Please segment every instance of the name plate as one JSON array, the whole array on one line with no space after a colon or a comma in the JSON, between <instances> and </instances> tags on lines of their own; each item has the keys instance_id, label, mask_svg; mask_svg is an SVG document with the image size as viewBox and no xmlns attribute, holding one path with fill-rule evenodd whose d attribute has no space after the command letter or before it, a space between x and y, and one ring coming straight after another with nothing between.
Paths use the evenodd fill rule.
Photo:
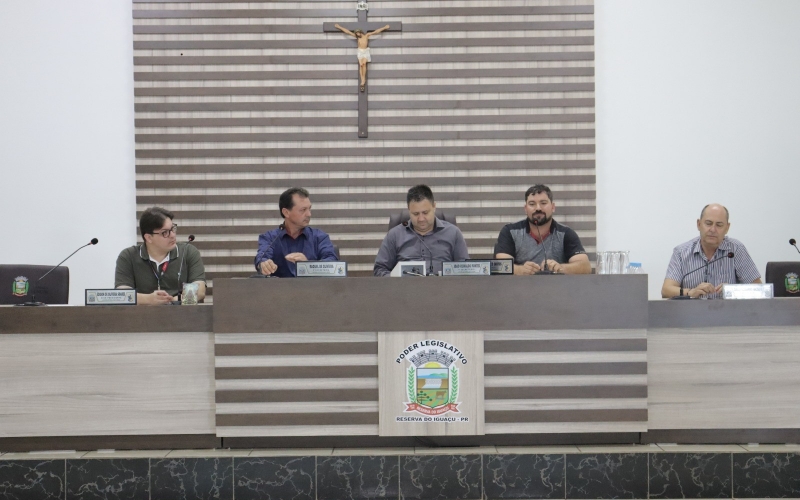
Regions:
<instances>
[{"instance_id":1,"label":"name plate","mask_svg":"<svg viewBox=\"0 0 800 500\"><path fill-rule=\"evenodd\" d=\"M490 275L513 275L513 271L514 267L513 259L489 259L490 267ZM467 259L467 262L478 261L480 260Z\"/></svg>"},{"instance_id":2,"label":"name plate","mask_svg":"<svg viewBox=\"0 0 800 500\"><path fill-rule=\"evenodd\" d=\"M490 261L466 261L464 262L443 262L443 275L448 276L486 276L490 275Z\"/></svg>"},{"instance_id":3,"label":"name plate","mask_svg":"<svg viewBox=\"0 0 800 500\"><path fill-rule=\"evenodd\" d=\"M347 263L342 261L302 261L297 263L297 277L347 277Z\"/></svg>"},{"instance_id":4,"label":"name plate","mask_svg":"<svg viewBox=\"0 0 800 500\"><path fill-rule=\"evenodd\" d=\"M85 289L85 305L137 305L137 293L135 289Z\"/></svg>"},{"instance_id":5,"label":"name plate","mask_svg":"<svg viewBox=\"0 0 800 500\"><path fill-rule=\"evenodd\" d=\"M774 297L774 291L773 284L724 284L722 290L722 298L727 299L769 299Z\"/></svg>"}]
</instances>

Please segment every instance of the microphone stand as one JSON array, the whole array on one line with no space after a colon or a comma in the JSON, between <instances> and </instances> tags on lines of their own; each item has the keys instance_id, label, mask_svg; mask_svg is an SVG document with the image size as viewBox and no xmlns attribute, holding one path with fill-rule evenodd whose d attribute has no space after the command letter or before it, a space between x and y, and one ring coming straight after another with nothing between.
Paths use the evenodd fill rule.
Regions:
<instances>
[{"instance_id":1,"label":"microphone stand","mask_svg":"<svg viewBox=\"0 0 800 500\"><path fill-rule=\"evenodd\" d=\"M727 254L719 257L683 275L679 287L680 287L680 291L678 296L671 297L670 300L695 300L688 295L684 295L683 292L684 291L683 284L686 277L695 272L702 269L707 268L712 264L716 262L725 258L734 258L734 252L728 252Z\"/></svg>"},{"instance_id":2,"label":"microphone stand","mask_svg":"<svg viewBox=\"0 0 800 500\"><path fill-rule=\"evenodd\" d=\"M31 296L31 301L20 304L15 304L18 306L25 306L32 307L45 306L48 304L41 302L37 302L35 298L36 292L36 287L40 281L51 273L62 264L76 253L87 246L94 245L98 243L98 238L94 238L88 243L80 247L47 272L36 281L33 285Z\"/></svg>"},{"instance_id":3,"label":"microphone stand","mask_svg":"<svg viewBox=\"0 0 800 500\"><path fill-rule=\"evenodd\" d=\"M184 252L181 256L181 260L179 264L179 269L177 277L178 279L178 288L177 303L182 303L182 295L183 287L181 281L181 277L184 260L186 251L188 244L195 240L195 236L191 233L187 238L189 242L185 244L184 248ZM187 277L188 275L188 266L187 268ZM187 281L188 284L188 278Z\"/></svg>"},{"instance_id":4,"label":"microphone stand","mask_svg":"<svg viewBox=\"0 0 800 500\"><path fill-rule=\"evenodd\" d=\"M541 235L540 228L540 223L537 219L533 219L533 223L537 230L537 234L542 245L545 259L544 263L544 267L535 273L533 274L540 275L553 275L557 273L547 268L547 259L546 246Z\"/></svg>"},{"instance_id":5,"label":"microphone stand","mask_svg":"<svg viewBox=\"0 0 800 500\"><path fill-rule=\"evenodd\" d=\"M799 254L800 252L800 248L798 248L796 244L796 240L793 238L789 240L789 244L793 246L798 252Z\"/></svg>"},{"instance_id":6,"label":"microphone stand","mask_svg":"<svg viewBox=\"0 0 800 500\"><path fill-rule=\"evenodd\" d=\"M429 263L427 274L427 276L433 276L435 275L432 268L433 261L433 257L432 252L425 242L423 238L416 231L410 223L407 221L402 223L403 226L410 228L412 232L418 239L429 253L429 259L427 259ZM422 276L417 273L413 273L413 275Z\"/></svg>"}]
</instances>

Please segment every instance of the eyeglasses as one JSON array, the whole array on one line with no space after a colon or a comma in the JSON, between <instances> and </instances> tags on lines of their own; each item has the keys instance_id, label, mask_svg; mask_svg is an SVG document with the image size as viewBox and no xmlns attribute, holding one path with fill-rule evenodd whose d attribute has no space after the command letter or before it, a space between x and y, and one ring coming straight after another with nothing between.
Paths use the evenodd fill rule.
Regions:
<instances>
[{"instance_id":1,"label":"eyeglasses","mask_svg":"<svg viewBox=\"0 0 800 500\"><path fill-rule=\"evenodd\" d=\"M158 234L162 236L163 238L167 238L173 233L177 234L178 225L177 224L173 224L172 228L163 230L157 231L152 232L153 235Z\"/></svg>"}]
</instances>

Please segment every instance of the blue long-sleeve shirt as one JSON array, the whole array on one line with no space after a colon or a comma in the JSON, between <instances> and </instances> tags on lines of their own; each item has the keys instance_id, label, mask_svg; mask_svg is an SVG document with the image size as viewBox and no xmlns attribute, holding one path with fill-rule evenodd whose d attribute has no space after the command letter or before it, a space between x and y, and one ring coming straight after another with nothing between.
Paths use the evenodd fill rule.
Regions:
<instances>
[{"instance_id":1,"label":"blue long-sleeve shirt","mask_svg":"<svg viewBox=\"0 0 800 500\"><path fill-rule=\"evenodd\" d=\"M295 240L284 229L278 228L259 235L259 247L254 262L256 270L260 273L260 263L271 259L278 267L274 275L278 277L296 277L296 264L285 260L286 255L297 252L303 253L309 261L333 261L337 260L331 240L325 232L316 228L306 227Z\"/></svg>"}]
</instances>

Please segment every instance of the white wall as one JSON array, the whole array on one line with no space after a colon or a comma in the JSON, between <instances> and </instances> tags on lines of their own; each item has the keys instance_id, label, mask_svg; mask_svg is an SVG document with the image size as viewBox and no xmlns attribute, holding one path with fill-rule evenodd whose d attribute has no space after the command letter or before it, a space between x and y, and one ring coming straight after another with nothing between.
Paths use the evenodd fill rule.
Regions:
<instances>
[{"instance_id":1,"label":"white wall","mask_svg":"<svg viewBox=\"0 0 800 500\"><path fill-rule=\"evenodd\" d=\"M77 3L46 0L0 1L0 168L2 172L0 191L4 214L0 222L0 263L56 264L79 246L97 236L100 244L82 250L67 263L71 274L70 304L83 304L83 289L93 287L113 287L113 276L116 257L121 249L135 242L135 219L132 30L131 2L115 0L83 0Z\"/></svg>"},{"instance_id":2,"label":"white wall","mask_svg":"<svg viewBox=\"0 0 800 500\"><path fill-rule=\"evenodd\" d=\"M800 2L794 0L672 0L668 1L596 0L598 249L630 249L633 260L641 260L650 278L650 299L660 298L660 289L673 247L697 235L695 222L703 205L716 201L728 206L732 217L729 235L744 242L763 276L767 261L798 259L796 252L788 243L790 237L800 238L800 228L796 224L800 199Z\"/></svg>"},{"instance_id":3,"label":"white wall","mask_svg":"<svg viewBox=\"0 0 800 500\"><path fill-rule=\"evenodd\" d=\"M791 260L797 257L787 240L800 234L795 224L800 174L800 6L797 0L596 0L598 239L599 249L630 249L634 260L642 261L651 278L650 296L657 299L672 247L696 235L695 221L703 204L720 201L731 209L731 235L744 241L762 272L768 260ZM131 3L105 0L74 2L28 1L0 2L0 169L0 198L5 207L1 229L0 262L54 264L92 237L100 238L99 246L85 249L71 260L71 303L82 304L84 287L112 287L114 263L120 249L135 242L135 213Z\"/></svg>"}]
</instances>

